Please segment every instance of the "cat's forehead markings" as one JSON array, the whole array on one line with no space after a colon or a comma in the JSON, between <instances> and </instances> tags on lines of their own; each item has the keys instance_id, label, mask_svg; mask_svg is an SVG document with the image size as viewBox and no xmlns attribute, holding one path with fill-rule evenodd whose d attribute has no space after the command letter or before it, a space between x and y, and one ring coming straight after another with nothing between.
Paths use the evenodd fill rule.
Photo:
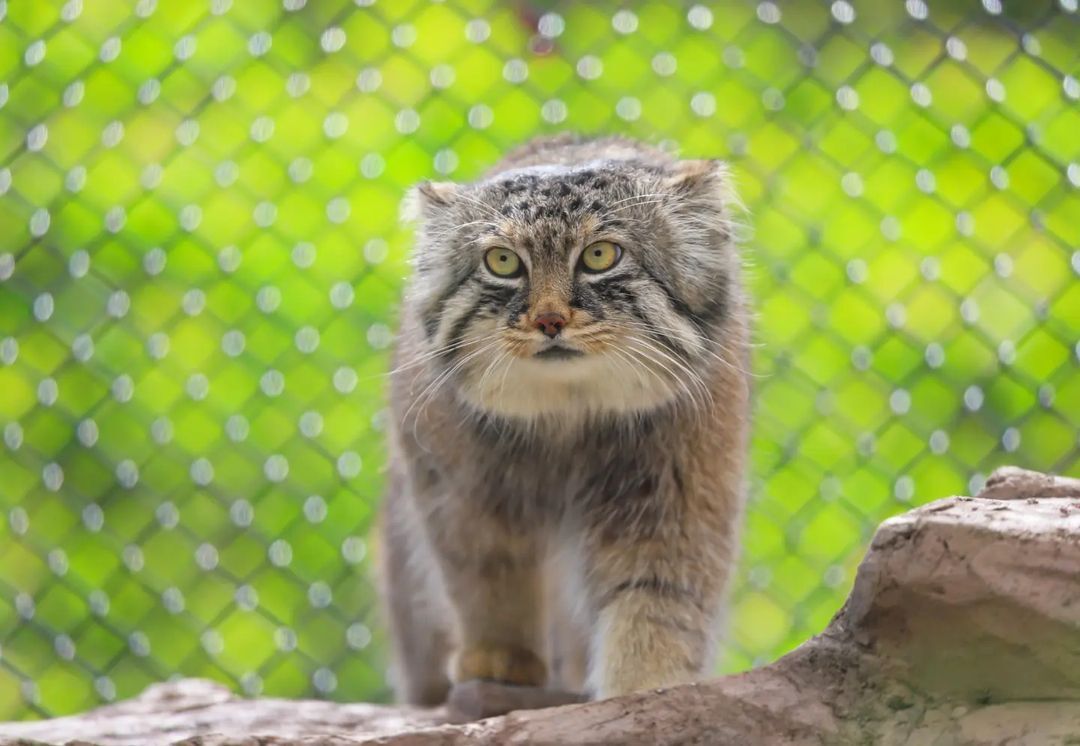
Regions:
<instances>
[{"instance_id":1,"label":"cat's forehead markings","mask_svg":"<svg viewBox=\"0 0 1080 746\"><path fill-rule=\"evenodd\" d=\"M590 161L572 165L540 165L524 167L499 174L490 184L498 189L507 197L518 197L527 192L538 192L541 196L564 198L583 191L603 189L611 184L622 175L609 161Z\"/></svg>"},{"instance_id":2,"label":"cat's forehead markings","mask_svg":"<svg viewBox=\"0 0 1080 746\"><path fill-rule=\"evenodd\" d=\"M550 224L542 225L533 220L525 219L504 223L500 235L516 249L528 254L535 261L537 257L561 255L577 246L593 241L604 225L595 213L586 213L575 216L570 224ZM551 253L551 249L556 249L555 254ZM498 245L496 241L490 245Z\"/></svg>"}]
</instances>

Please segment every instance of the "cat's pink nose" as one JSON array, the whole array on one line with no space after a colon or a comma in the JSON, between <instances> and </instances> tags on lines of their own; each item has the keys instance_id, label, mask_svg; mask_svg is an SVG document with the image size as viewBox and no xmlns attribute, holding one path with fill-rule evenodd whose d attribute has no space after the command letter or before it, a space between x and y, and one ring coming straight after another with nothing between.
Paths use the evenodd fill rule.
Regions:
<instances>
[{"instance_id":1,"label":"cat's pink nose","mask_svg":"<svg viewBox=\"0 0 1080 746\"><path fill-rule=\"evenodd\" d=\"M561 314L553 312L540 314L534 321L534 325L550 338L556 337L561 331L566 324L566 320Z\"/></svg>"}]
</instances>

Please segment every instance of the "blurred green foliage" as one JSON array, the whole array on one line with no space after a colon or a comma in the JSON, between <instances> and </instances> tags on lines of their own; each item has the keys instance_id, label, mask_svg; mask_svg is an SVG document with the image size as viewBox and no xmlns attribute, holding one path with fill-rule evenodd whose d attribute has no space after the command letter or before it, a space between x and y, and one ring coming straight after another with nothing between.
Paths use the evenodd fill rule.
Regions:
<instances>
[{"instance_id":1,"label":"blurred green foliage","mask_svg":"<svg viewBox=\"0 0 1080 746\"><path fill-rule=\"evenodd\" d=\"M913 502L976 489L992 467L1007 462L1073 474L1080 472L1080 282L1080 28L1074 0L1002 4L996 2L627 3L362 0L34 1L0 1L0 658L0 719L70 713L174 675L210 676L252 693L361 699L387 696L365 542L381 487L383 374L410 240L395 218L402 190L422 177L472 178L518 142L545 131L620 132L731 162L748 211L748 275L759 308L753 492L724 668L735 671L775 657L822 628L841 603L874 525Z\"/></svg>"}]
</instances>

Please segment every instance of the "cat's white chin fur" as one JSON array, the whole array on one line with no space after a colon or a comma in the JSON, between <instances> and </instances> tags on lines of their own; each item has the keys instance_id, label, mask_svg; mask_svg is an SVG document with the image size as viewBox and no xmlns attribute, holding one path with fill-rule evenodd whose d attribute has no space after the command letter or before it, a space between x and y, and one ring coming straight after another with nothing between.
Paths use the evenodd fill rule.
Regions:
<instances>
[{"instance_id":1,"label":"cat's white chin fur","mask_svg":"<svg viewBox=\"0 0 1080 746\"><path fill-rule=\"evenodd\" d=\"M576 420L592 415L639 414L657 409L670 403L681 391L662 371L650 371L642 366L632 366L616 355L599 352L569 359L551 360L530 358L513 360L507 369L485 375L482 365L460 385L459 395L472 407L480 411L511 418Z\"/></svg>"}]
</instances>

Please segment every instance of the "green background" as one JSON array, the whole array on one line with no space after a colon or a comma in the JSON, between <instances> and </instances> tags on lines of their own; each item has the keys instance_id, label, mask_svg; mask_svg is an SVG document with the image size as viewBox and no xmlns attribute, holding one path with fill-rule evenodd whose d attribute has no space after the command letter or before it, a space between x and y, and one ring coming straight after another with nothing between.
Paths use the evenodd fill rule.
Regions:
<instances>
[{"instance_id":1,"label":"green background","mask_svg":"<svg viewBox=\"0 0 1080 746\"><path fill-rule=\"evenodd\" d=\"M916 502L974 490L999 463L1080 474L1080 104L1080 23L1075 2L924 2L525 3L304 0L10 1L0 3L0 671L0 719L71 713L175 675L213 677L252 694L368 699L388 697L365 543L381 486L383 378L410 237L396 222L404 188L425 177L469 179L529 136L554 131L619 132L730 162L747 210L747 273L758 307L753 492L724 668L732 672L771 660L822 628L841 603L875 524Z\"/></svg>"}]
</instances>

